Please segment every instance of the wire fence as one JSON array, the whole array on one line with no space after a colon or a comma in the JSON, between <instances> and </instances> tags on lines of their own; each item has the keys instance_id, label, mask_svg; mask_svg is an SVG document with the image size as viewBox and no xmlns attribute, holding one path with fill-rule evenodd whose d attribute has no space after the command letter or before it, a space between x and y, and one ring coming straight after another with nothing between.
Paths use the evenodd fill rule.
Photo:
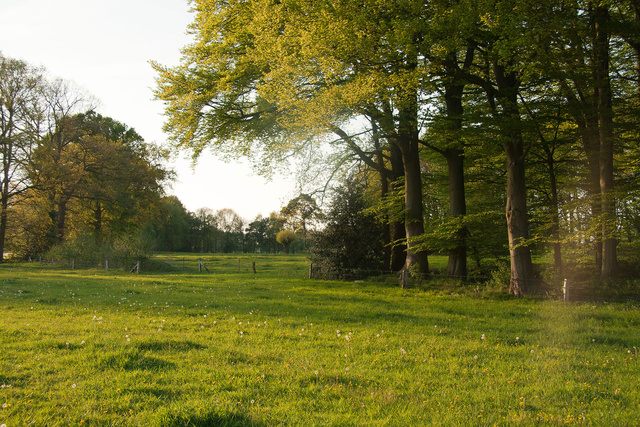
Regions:
<instances>
[{"instance_id":1,"label":"wire fence","mask_svg":"<svg viewBox=\"0 0 640 427\"><path fill-rule=\"evenodd\" d=\"M116 258L100 260L64 260L42 257L27 261L42 268L65 270L100 270L106 273L113 272L133 274L168 273L201 274L205 275L232 274L266 275L276 277L306 278L320 280L364 281L405 285L402 272L374 269L353 269L323 268L304 259L293 260L264 258L260 256L253 258L245 253L235 258L231 255L222 256L208 255L199 258L195 257L167 256L144 258L137 260ZM587 301L617 301L640 300L640 281L636 279L604 282L596 278L568 279L555 278L550 280L536 279L529 282L540 296L574 302ZM408 286L445 287L455 285L480 294L487 289L504 290L510 285L508 277L497 280L495 276L477 274L462 278L435 271L428 275L411 282Z\"/></svg>"},{"instance_id":2,"label":"wire fence","mask_svg":"<svg viewBox=\"0 0 640 427\"><path fill-rule=\"evenodd\" d=\"M309 277L309 264L304 262L280 262L276 263L265 260L252 260L245 256L233 261L229 256L218 259L214 256L199 259L192 257L168 257L164 256L158 257L142 258L138 260L114 258L88 260L84 259L59 259L48 257L41 256L28 259L28 263L37 265L41 268L46 268L62 270L100 270L106 272L127 272L132 274L151 273L166 273L207 274L211 275L222 274L267 274L288 277Z\"/></svg>"}]
</instances>

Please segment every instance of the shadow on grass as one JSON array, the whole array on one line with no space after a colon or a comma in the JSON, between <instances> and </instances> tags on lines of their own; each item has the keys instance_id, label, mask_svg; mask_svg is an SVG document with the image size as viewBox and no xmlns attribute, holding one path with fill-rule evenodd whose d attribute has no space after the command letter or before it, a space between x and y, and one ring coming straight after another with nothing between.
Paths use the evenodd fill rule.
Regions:
<instances>
[{"instance_id":1,"label":"shadow on grass","mask_svg":"<svg viewBox=\"0 0 640 427\"><path fill-rule=\"evenodd\" d=\"M189 341L176 341L173 340L169 341L155 341L144 343L138 344L137 348L142 351L185 351L206 349L207 347L203 345Z\"/></svg>"},{"instance_id":2,"label":"shadow on grass","mask_svg":"<svg viewBox=\"0 0 640 427\"><path fill-rule=\"evenodd\" d=\"M202 414L184 414L184 413L163 417L162 424L165 427L225 427L245 427L243 426L261 427L265 424L254 422L248 417L239 413L220 414L217 410Z\"/></svg>"},{"instance_id":3,"label":"shadow on grass","mask_svg":"<svg viewBox=\"0 0 640 427\"><path fill-rule=\"evenodd\" d=\"M152 371L157 371L175 368L175 364L156 357L150 357L141 353L139 350L135 349L105 356L99 363L100 368L105 369L111 369L129 371L141 370Z\"/></svg>"}]
</instances>

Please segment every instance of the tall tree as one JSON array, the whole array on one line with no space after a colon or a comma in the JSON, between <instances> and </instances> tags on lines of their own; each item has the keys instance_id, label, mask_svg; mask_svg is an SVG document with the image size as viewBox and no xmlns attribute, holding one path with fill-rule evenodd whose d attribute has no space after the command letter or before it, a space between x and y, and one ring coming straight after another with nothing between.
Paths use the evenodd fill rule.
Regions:
<instances>
[{"instance_id":1,"label":"tall tree","mask_svg":"<svg viewBox=\"0 0 640 427\"><path fill-rule=\"evenodd\" d=\"M28 189L28 180L25 171L31 152L38 139L37 130L38 120L41 115L43 89L44 81L41 70L30 66L23 61L7 58L0 53L0 155L2 159L0 185L0 262L3 261L8 220L8 213L11 202L14 198Z\"/></svg>"},{"instance_id":2,"label":"tall tree","mask_svg":"<svg viewBox=\"0 0 640 427\"><path fill-rule=\"evenodd\" d=\"M282 209L281 213L288 221L294 230L302 235L303 245L303 249L306 249L306 245L308 230L313 223L314 219L316 219L319 213L319 208L314 198L307 194L300 194L300 195L289 201L287 205Z\"/></svg>"},{"instance_id":3,"label":"tall tree","mask_svg":"<svg viewBox=\"0 0 640 427\"><path fill-rule=\"evenodd\" d=\"M405 200L405 226L408 240L407 267L415 264L425 273L428 269L426 252L415 250L413 240L424 231L419 153L419 136L416 35L403 23L407 13L399 6L390 10L372 1L367 8L354 8L345 2L307 4L303 2L287 4L262 1L247 4L199 0L196 4L197 18L192 28L197 36L197 43L186 49L182 66L172 70L155 65L160 74L157 96L167 102L167 127L179 144L199 150L211 141L222 152L232 149L244 154L251 150L253 141L261 142L260 151L272 157L296 150L295 141L308 142L308 135L323 134L364 114L368 107L375 106L384 135L399 147L404 166ZM369 24L374 18L382 24L374 31ZM223 120L233 120L233 124L222 129Z\"/></svg>"}]
</instances>

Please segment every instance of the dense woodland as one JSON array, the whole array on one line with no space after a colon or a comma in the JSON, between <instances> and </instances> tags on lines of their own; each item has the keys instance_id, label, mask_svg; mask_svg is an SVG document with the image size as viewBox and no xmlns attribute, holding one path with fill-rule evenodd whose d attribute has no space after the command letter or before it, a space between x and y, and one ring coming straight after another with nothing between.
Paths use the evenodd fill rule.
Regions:
<instances>
[{"instance_id":1,"label":"dense woodland","mask_svg":"<svg viewBox=\"0 0 640 427\"><path fill-rule=\"evenodd\" d=\"M370 206L385 223L385 265L394 270L404 268L415 277L429 274L429 253L448 253L447 275L464 277L485 258L510 254L510 292L519 295L541 292L545 285L533 260L536 255L549 262L559 277L581 271L607 280L629 272L638 261L638 152L640 83L640 3L634 0L584 1L516 1L486 0L436 1L350 1L258 0L253 2L200 0L193 2L195 17L190 29L196 40L184 48L181 65L172 68L154 64L159 76L155 95L166 103L166 129L176 146L194 150L195 155L208 146L226 156L246 155L266 169L297 155L335 176L356 170L367 178Z\"/></svg>"},{"instance_id":2,"label":"dense woodland","mask_svg":"<svg viewBox=\"0 0 640 427\"><path fill-rule=\"evenodd\" d=\"M44 71L2 56L1 169L0 248L25 257L52 251L69 256L92 247L92 251L146 252L153 250L210 252L308 250L328 276L340 277L344 271L405 271L405 276L424 278L430 275L429 254L448 255L448 267L441 274L462 279L483 274L507 261L510 270L509 291L516 295L535 294L564 278L576 276L605 281L636 274L640 253L640 213L638 177L640 162L640 1L503 1L497 0L419 1L194 0L193 43L185 47L179 67L152 64L157 73L156 97L165 103L166 127L173 150L189 150L196 156L206 148L231 159L246 155L265 176L294 162L310 190L270 216L246 222L230 209L188 212L176 197L166 197L162 190L173 174L162 166L166 152L148 144L130 127L94 112L88 102L62 81L47 81ZM320 197L327 202L324 211L315 203Z\"/></svg>"}]
</instances>

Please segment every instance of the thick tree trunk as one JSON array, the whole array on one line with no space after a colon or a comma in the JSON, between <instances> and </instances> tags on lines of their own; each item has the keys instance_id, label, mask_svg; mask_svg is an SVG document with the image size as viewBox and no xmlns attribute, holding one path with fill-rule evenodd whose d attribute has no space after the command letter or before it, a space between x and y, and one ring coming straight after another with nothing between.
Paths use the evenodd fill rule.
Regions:
<instances>
[{"instance_id":1,"label":"thick tree trunk","mask_svg":"<svg viewBox=\"0 0 640 427\"><path fill-rule=\"evenodd\" d=\"M503 66L497 63L494 66L494 73L498 86L500 102L502 106L501 124L505 139L503 143L503 147L507 158L507 193L506 216L507 221L511 268L510 292L517 296L538 292L539 284L534 280L531 253L526 241L528 237L528 215L526 199L525 162L525 151L521 132L522 128L517 100L519 83L514 73L506 72Z\"/></svg>"},{"instance_id":2,"label":"thick tree trunk","mask_svg":"<svg viewBox=\"0 0 640 427\"><path fill-rule=\"evenodd\" d=\"M529 247L525 243L528 238L528 219L526 201L525 168L522 140L518 135L513 135L510 140L505 142L504 146L507 157L507 200L506 213L510 253L511 271L510 292L517 296L520 296L537 292L537 283L534 282L531 255Z\"/></svg>"},{"instance_id":3,"label":"thick tree trunk","mask_svg":"<svg viewBox=\"0 0 640 427\"><path fill-rule=\"evenodd\" d=\"M405 226L407 241L407 255L405 265L406 269L411 272L415 272L415 268L420 274L428 274L428 259L426 251L417 248L415 239L424 234L423 212L422 185L419 154L419 144L416 137L399 144L402 151L405 171Z\"/></svg>"},{"instance_id":4,"label":"thick tree trunk","mask_svg":"<svg viewBox=\"0 0 640 427\"><path fill-rule=\"evenodd\" d=\"M464 85L455 82L447 87L445 93L445 100L447 109L448 129L451 134L449 144L456 148L447 148L444 153L447 161L448 173L450 215L454 218L460 218L466 216L466 204L464 180L464 153L461 142L459 143L457 134L462 128L462 120L463 110L462 97L464 89ZM453 238L457 245L449 251L447 271L448 276L463 278L467 276L467 240L468 230L462 225L455 233ZM451 61L455 63L455 56Z\"/></svg>"},{"instance_id":5,"label":"thick tree trunk","mask_svg":"<svg viewBox=\"0 0 640 427\"><path fill-rule=\"evenodd\" d=\"M602 208L600 193L600 180L599 155L600 151L599 133L596 116L589 118L583 122L578 122L586 158L588 171L588 183L587 188L592 220L598 222L601 220ZM593 249L595 266L599 272L602 267L602 228L592 227L594 231L594 237Z\"/></svg>"},{"instance_id":6,"label":"thick tree trunk","mask_svg":"<svg viewBox=\"0 0 640 427\"><path fill-rule=\"evenodd\" d=\"M400 271L404 266L406 262L407 252L406 244L397 242L404 242L406 239L406 231L404 222L398 219L397 215L393 215L391 226L392 241L395 242L392 248L392 258L391 267L392 271ZM394 143L390 143L390 152L391 174L392 178L391 187L393 192L396 193L402 189L401 179L405 175L401 149Z\"/></svg>"},{"instance_id":7,"label":"thick tree trunk","mask_svg":"<svg viewBox=\"0 0 640 427\"><path fill-rule=\"evenodd\" d=\"M617 240L615 236L615 198L613 193L614 187L613 158L614 146L613 123L612 92L609 74L609 30L607 26L611 24L607 6L596 6L594 10L595 30L594 57L597 89L598 93L598 118L600 142L599 168L600 174L600 190L602 206L602 222L603 246L601 276L605 279L617 275Z\"/></svg>"},{"instance_id":8,"label":"thick tree trunk","mask_svg":"<svg viewBox=\"0 0 640 427\"><path fill-rule=\"evenodd\" d=\"M450 213L453 218L460 218L466 216L466 204L464 182L464 154L463 150L455 149L448 149L445 153L448 165L449 185L449 195ZM448 276L465 278L467 275L467 240L468 230L462 225L456 232L453 238L457 245L449 251L447 271Z\"/></svg>"}]
</instances>

